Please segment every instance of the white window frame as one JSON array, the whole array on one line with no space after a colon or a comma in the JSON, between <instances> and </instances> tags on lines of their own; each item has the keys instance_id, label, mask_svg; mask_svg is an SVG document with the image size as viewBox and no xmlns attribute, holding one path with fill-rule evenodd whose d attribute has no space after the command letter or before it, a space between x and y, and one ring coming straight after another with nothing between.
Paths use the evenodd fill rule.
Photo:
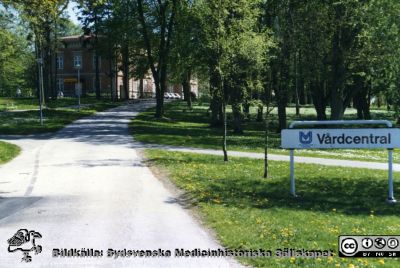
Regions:
<instances>
[{"instance_id":1,"label":"white window frame","mask_svg":"<svg viewBox=\"0 0 400 268\"><path fill-rule=\"evenodd\" d=\"M58 55L56 58L56 65L58 70L63 70L64 68L64 56L62 55Z\"/></svg>"},{"instance_id":2,"label":"white window frame","mask_svg":"<svg viewBox=\"0 0 400 268\"><path fill-rule=\"evenodd\" d=\"M78 69L78 61L80 65L79 69L80 68L81 69L83 68L82 55L78 54L75 54L73 57L73 64L74 68Z\"/></svg>"},{"instance_id":3,"label":"white window frame","mask_svg":"<svg viewBox=\"0 0 400 268\"><path fill-rule=\"evenodd\" d=\"M57 82L56 88L57 86L57 92L61 92L60 91L64 92L64 79L62 78L57 78L56 84Z\"/></svg>"}]
</instances>

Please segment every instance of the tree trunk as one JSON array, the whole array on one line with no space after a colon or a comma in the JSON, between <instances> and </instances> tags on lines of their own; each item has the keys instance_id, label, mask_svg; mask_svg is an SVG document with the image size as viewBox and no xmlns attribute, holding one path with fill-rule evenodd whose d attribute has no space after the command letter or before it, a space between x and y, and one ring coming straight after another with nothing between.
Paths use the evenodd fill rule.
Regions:
<instances>
[{"instance_id":1,"label":"tree trunk","mask_svg":"<svg viewBox=\"0 0 400 268\"><path fill-rule=\"evenodd\" d=\"M234 133L239 134L243 134L242 119L243 117L242 108L240 104L241 103L235 102L232 104L232 108L234 127Z\"/></svg>"},{"instance_id":2,"label":"tree trunk","mask_svg":"<svg viewBox=\"0 0 400 268\"><path fill-rule=\"evenodd\" d=\"M99 99L101 98L100 82L100 78L99 71L100 73L99 66L99 57L96 48L95 53L95 84L96 98ZM96 38L97 40L97 37Z\"/></svg>"},{"instance_id":3,"label":"tree trunk","mask_svg":"<svg viewBox=\"0 0 400 268\"><path fill-rule=\"evenodd\" d=\"M224 127L223 140L223 146L222 146L224 157L224 161L226 162L228 161L227 146L227 125L226 108L226 104L224 100L223 102L223 107L222 111L223 115L223 123Z\"/></svg>"},{"instance_id":4,"label":"tree trunk","mask_svg":"<svg viewBox=\"0 0 400 268\"><path fill-rule=\"evenodd\" d=\"M371 99L372 84L370 84L371 87L368 87L367 92L366 105L365 103L364 115L366 120L370 120L371 118L370 107L371 103Z\"/></svg>"},{"instance_id":5,"label":"tree trunk","mask_svg":"<svg viewBox=\"0 0 400 268\"><path fill-rule=\"evenodd\" d=\"M300 51L299 53L299 58L298 63L299 61L298 68L298 86L299 98L299 102L302 106L303 105L307 104L307 95L305 91L305 85L303 72L302 59L302 55Z\"/></svg>"},{"instance_id":6,"label":"tree trunk","mask_svg":"<svg viewBox=\"0 0 400 268\"><path fill-rule=\"evenodd\" d=\"M376 96L377 102L377 107L380 108L381 108L382 104L382 97L380 93Z\"/></svg>"},{"instance_id":7,"label":"tree trunk","mask_svg":"<svg viewBox=\"0 0 400 268\"><path fill-rule=\"evenodd\" d=\"M99 61L98 48L98 16L96 13L95 16L94 24L95 30L95 45L94 43L95 49L95 88L96 98L99 99L101 98L100 79Z\"/></svg>"},{"instance_id":8,"label":"tree trunk","mask_svg":"<svg viewBox=\"0 0 400 268\"><path fill-rule=\"evenodd\" d=\"M333 37L332 50L332 76L331 99L331 120L339 120L343 119L344 111L345 110L344 103L344 98L343 94L344 86L345 71L344 58L342 46L341 42L342 34L342 28L341 23L337 23L335 29ZM344 8L342 4L335 5L335 20L338 22L342 19L344 12Z\"/></svg>"},{"instance_id":9,"label":"tree trunk","mask_svg":"<svg viewBox=\"0 0 400 268\"><path fill-rule=\"evenodd\" d=\"M192 105L191 90L191 86L190 82L191 78L191 70L189 69L185 71L183 76L182 79L182 85L184 97L184 99L187 103L187 106L190 108L188 109L192 109Z\"/></svg>"},{"instance_id":10,"label":"tree trunk","mask_svg":"<svg viewBox=\"0 0 400 268\"><path fill-rule=\"evenodd\" d=\"M156 109L155 118L161 118L164 114L164 93L167 87L166 83L167 81L167 62L170 50L170 44L174 27L173 26L175 22L175 16L177 5L177 0L172 0L172 10L168 20L166 10L167 7L170 2L161 3L160 0L158 5L159 19L160 24L158 29L160 34L159 39L157 63L153 56L152 41L148 32L148 26L146 22L144 9L143 6L143 0L138 0L137 4L139 21L141 25L141 31L143 35L143 40L145 44L146 52L148 60L156 86Z\"/></svg>"},{"instance_id":11,"label":"tree trunk","mask_svg":"<svg viewBox=\"0 0 400 268\"><path fill-rule=\"evenodd\" d=\"M127 100L130 98L129 93L129 54L128 45L126 42L122 50L122 57L123 81L123 88L125 95L125 99Z\"/></svg>"},{"instance_id":12,"label":"tree trunk","mask_svg":"<svg viewBox=\"0 0 400 268\"><path fill-rule=\"evenodd\" d=\"M48 101L50 97L51 94L50 89L50 70L48 52L48 47L47 44L43 50L43 73L43 81L44 97L45 101Z\"/></svg>"},{"instance_id":13,"label":"tree trunk","mask_svg":"<svg viewBox=\"0 0 400 268\"><path fill-rule=\"evenodd\" d=\"M216 67L210 67L210 91L211 99L210 103L211 117L211 123L210 121L211 126L222 126L223 124L223 119L221 116L221 110L223 110L222 103L222 98L221 93L219 87L219 83L221 83L222 82L220 76L219 78L219 74L215 68Z\"/></svg>"},{"instance_id":14,"label":"tree trunk","mask_svg":"<svg viewBox=\"0 0 400 268\"><path fill-rule=\"evenodd\" d=\"M113 62L113 68L114 72L113 79L113 91L116 97L117 100L118 98L118 80L117 73L118 75L117 57L118 59L117 51L114 51Z\"/></svg>"},{"instance_id":15,"label":"tree trunk","mask_svg":"<svg viewBox=\"0 0 400 268\"><path fill-rule=\"evenodd\" d=\"M111 47L110 42L108 42L108 56L109 62L108 60L109 66L108 64L109 72L109 77L110 85L109 83L110 92L110 96L113 102L114 101L116 100L116 96L114 88L114 81L115 77L114 66L114 60L113 53Z\"/></svg>"},{"instance_id":16,"label":"tree trunk","mask_svg":"<svg viewBox=\"0 0 400 268\"><path fill-rule=\"evenodd\" d=\"M57 55L56 50L57 52L57 31L54 31L53 36L54 40L51 42L50 59L50 77L51 77L50 81L52 92L52 98L53 100L57 99L58 91L56 87L57 83L56 84L57 78L57 69L58 69L55 63L56 63L56 59ZM55 28L57 28L57 24L55 24Z\"/></svg>"},{"instance_id":17,"label":"tree trunk","mask_svg":"<svg viewBox=\"0 0 400 268\"><path fill-rule=\"evenodd\" d=\"M156 110L155 117L158 118L162 118L164 114L164 109L163 105L164 101L163 92L165 89L162 85L163 85L160 78L158 78L158 71L155 76L154 74L153 77L155 78L156 96Z\"/></svg>"},{"instance_id":18,"label":"tree trunk","mask_svg":"<svg viewBox=\"0 0 400 268\"><path fill-rule=\"evenodd\" d=\"M279 101L278 102L278 115L279 127L279 131L280 131L286 128L287 121L286 110L286 101L281 101L283 100Z\"/></svg>"},{"instance_id":19,"label":"tree trunk","mask_svg":"<svg viewBox=\"0 0 400 268\"><path fill-rule=\"evenodd\" d=\"M327 119L326 112L326 105L327 107L325 92L324 88L323 83L317 82L315 81L310 83L310 88L312 93L312 97L314 106L317 113L317 120L325 120Z\"/></svg>"},{"instance_id":20,"label":"tree trunk","mask_svg":"<svg viewBox=\"0 0 400 268\"><path fill-rule=\"evenodd\" d=\"M369 88L365 87L365 83L364 85L363 80L360 76L355 79L355 83L353 91L358 93L353 97L353 104L355 109L356 107L357 111L357 118L362 120L363 119L368 120L371 118L370 115L370 107L369 100L370 96L369 92Z\"/></svg>"},{"instance_id":21,"label":"tree trunk","mask_svg":"<svg viewBox=\"0 0 400 268\"><path fill-rule=\"evenodd\" d=\"M300 116L300 102L299 85L298 68L298 56L296 51L294 59L295 63L295 98L296 112L296 116Z\"/></svg>"},{"instance_id":22,"label":"tree trunk","mask_svg":"<svg viewBox=\"0 0 400 268\"><path fill-rule=\"evenodd\" d=\"M248 100L246 100L248 99L244 100L243 105L243 115L245 119L249 121L251 120L250 109L250 104Z\"/></svg>"},{"instance_id":23,"label":"tree trunk","mask_svg":"<svg viewBox=\"0 0 400 268\"><path fill-rule=\"evenodd\" d=\"M140 78L139 83L139 98L144 98L144 79L142 78Z\"/></svg>"},{"instance_id":24,"label":"tree trunk","mask_svg":"<svg viewBox=\"0 0 400 268\"><path fill-rule=\"evenodd\" d=\"M263 111L264 107L261 103L259 106L258 104L257 115L256 121L258 122L262 122L263 120Z\"/></svg>"},{"instance_id":25,"label":"tree trunk","mask_svg":"<svg viewBox=\"0 0 400 268\"><path fill-rule=\"evenodd\" d=\"M264 178L268 178L268 154L269 130L269 110L267 105L267 112L266 110L265 120L264 145Z\"/></svg>"},{"instance_id":26,"label":"tree trunk","mask_svg":"<svg viewBox=\"0 0 400 268\"><path fill-rule=\"evenodd\" d=\"M287 120L286 110L287 104L287 90L286 86L287 86L286 82L287 76L283 75L282 75L279 84L276 80L275 83L275 88L279 88L276 92L278 111L278 122L279 127L278 131L280 132L281 130L286 128Z\"/></svg>"},{"instance_id":27,"label":"tree trunk","mask_svg":"<svg viewBox=\"0 0 400 268\"><path fill-rule=\"evenodd\" d=\"M282 56L279 63L280 65L280 73L278 77L276 70L273 76L274 84L274 88L278 89L276 92L278 111L279 133L283 129L285 129L287 124L287 119L286 110L288 99L289 82L290 78L289 74L290 54L289 48L287 44L283 46L282 52ZM279 78L279 82L277 79Z\"/></svg>"}]
</instances>

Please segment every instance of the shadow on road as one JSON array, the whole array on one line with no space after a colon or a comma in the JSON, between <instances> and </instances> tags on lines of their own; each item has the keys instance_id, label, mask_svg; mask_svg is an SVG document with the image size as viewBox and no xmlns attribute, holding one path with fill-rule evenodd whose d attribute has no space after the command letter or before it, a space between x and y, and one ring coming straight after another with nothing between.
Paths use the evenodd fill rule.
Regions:
<instances>
[{"instance_id":1,"label":"shadow on road","mask_svg":"<svg viewBox=\"0 0 400 268\"><path fill-rule=\"evenodd\" d=\"M0 219L2 219L30 206L41 199L41 197L16 197L4 198L0 197Z\"/></svg>"}]
</instances>

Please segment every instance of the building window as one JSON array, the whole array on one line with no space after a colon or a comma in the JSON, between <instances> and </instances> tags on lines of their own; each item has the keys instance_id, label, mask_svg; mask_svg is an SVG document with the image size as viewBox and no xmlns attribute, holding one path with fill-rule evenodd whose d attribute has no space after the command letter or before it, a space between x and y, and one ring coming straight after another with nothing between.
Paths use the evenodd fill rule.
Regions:
<instances>
[{"instance_id":1,"label":"building window","mask_svg":"<svg viewBox=\"0 0 400 268\"><path fill-rule=\"evenodd\" d=\"M60 94L60 92L64 92L64 79L62 78L58 78L56 82L57 83L56 85L58 94Z\"/></svg>"},{"instance_id":2,"label":"building window","mask_svg":"<svg viewBox=\"0 0 400 268\"><path fill-rule=\"evenodd\" d=\"M64 69L64 59L62 55L59 55L58 57L57 55L56 62L57 69L61 70Z\"/></svg>"},{"instance_id":3,"label":"building window","mask_svg":"<svg viewBox=\"0 0 400 268\"><path fill-rule=\"evenodd\" d=\"M92 62L93 70L97 69L96 68L96 55L94 52L92 58ZM101 67L101 56L98 56L98 60L99 70Z\"/></svg>"},{"instance_id":4,"label":"building window","mask_svg":"<svg viewBox=\"0 0 400 268\"><path fill-rule=\"evenodd\" d=\"M82 68L82 56L80 55L74 55L74 67L77 68Z\"/></svg>"}]
</instances>

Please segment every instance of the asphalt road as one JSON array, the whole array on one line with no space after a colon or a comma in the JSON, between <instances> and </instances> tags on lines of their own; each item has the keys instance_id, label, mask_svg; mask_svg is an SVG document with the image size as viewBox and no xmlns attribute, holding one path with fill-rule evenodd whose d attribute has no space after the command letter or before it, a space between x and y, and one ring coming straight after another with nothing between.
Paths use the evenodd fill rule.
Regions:
<instances>
[{"instance_id":1,"label":"asphalt road","mask_svg":"<svg viewBox=\"0 0 400 268\"><path fill-rule=\"evenodd\" d=\"M213 238L176 200L176 196L168 190L162 184L143 163L137 152L138 144L134 143L128 131L128 122L140 110L153 105L152 103L140 103L120 107L79 120L53 135L3 138L22 147L23 153L11 162L0 167L0 267L233 267L239 265L231 259L224 258L174 257L175 249L217 249L221 247ZM20 251L9 253L7 240L13 236L20 229L33 230L40 233L42 237L35 240L42 248L42 252L36 255L31 251L32 261L29 265L20 261L24 254ZM173 257L131 257L107 258L108 249L119 250L170 250ZM52 257L53 249L88 249L103 250L103 257ZM22 246L25 246L32 242L32 238Z\"/></svg>"}]
</instances>

